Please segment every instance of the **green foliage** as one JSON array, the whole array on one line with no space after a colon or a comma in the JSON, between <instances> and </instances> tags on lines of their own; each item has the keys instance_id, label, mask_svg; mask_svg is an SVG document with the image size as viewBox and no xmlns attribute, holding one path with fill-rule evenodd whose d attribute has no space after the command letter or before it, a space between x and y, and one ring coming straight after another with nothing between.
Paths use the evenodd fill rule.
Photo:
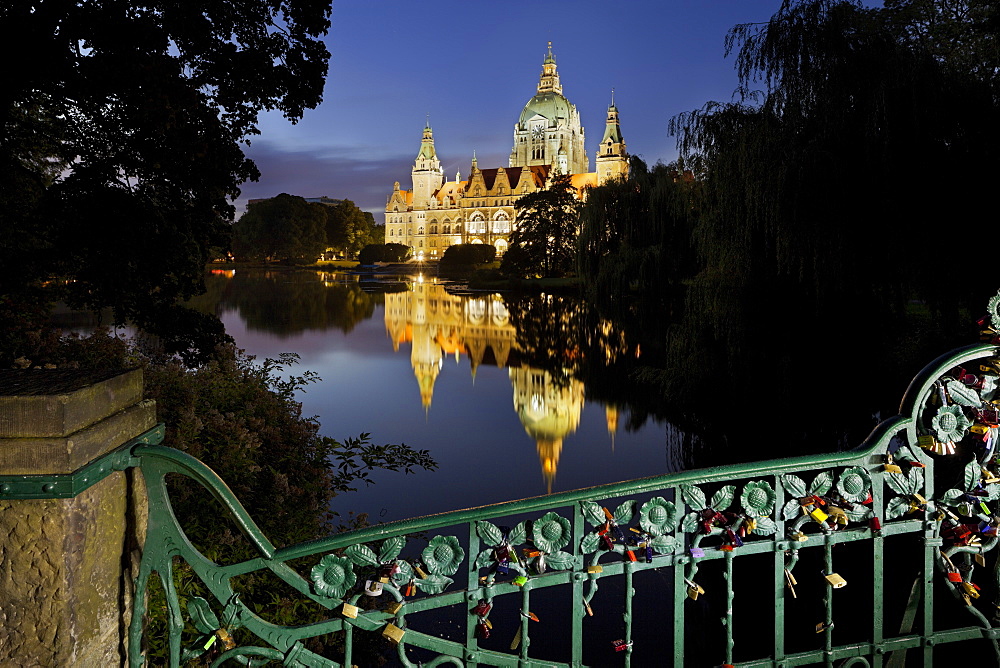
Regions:
<instances>
[{"instance_id":1,"label":"green foliage","mask_svg":"<svg viewBox=\"0 0 1000 668\"><path fill-rule=\"evenodd\" d=\"M377 262L402 262L409 258L410 248L406 245L395 243L387 244L370 244L361 249L358 258L361 265L371 265Z\"/></svg>"},{"instance_id":2,"label":"green foliage","mask_svg":"<svg viewBox=\"0 0 1000 668\"><path fill-rule=\"evenodd\" d=\"M441 266L484 264L494 262L496 255L496 250L492 245L486 244L456 244L447 248L440 262Z\"/></svg>"},{"instance_id":3,"label":"green foliage","mask_svg":"<svg viewBox=\"0 0 1000 668\"><path fill-rule=\"evenodd\" d=\"M232 249L237 260L264 261L275 261L288 260L301 263L312 263L327 247L326 227L328 219L327 205L306 202L303 198L282 193L276 197L250 204L246 212L233 227Z\"/></svg>"},{"instance_id":4,"label":"green foliage","mask_svg":"<svg viewBox=\"0 0 1000 668\"><path fill-rule=\"evenodd\" d=\"M26 3L5 3L0 13L5 45L14 45L31 35L34 55L6 73L0 116L0 300L2 304L34 301L33 287L56 276L68 279L61 293L72 305L96 309L111 306L116 323L130 322L161 335L172 351L186 351L193 344L206 354L226 336L198 315L183 314L174 304L201 291L203 265L227 246L239 184L260 174L244 155L239 143L257 132L257 113L263 109L277 109L293 121L320 102L328 54L320 38L329 27L330 4L311 0L227 2L188 3L175 0L152 4L113 0L101 3L73 1L42 7ZM3 319L4 360L31 352L29 346Z\"/></svg>"},{"instance_id":5,"label":"green foliage","mask_svg":"<svg viewBox=\"0 0 1000 668\"><path fill-rule=\"evenodd\" d=\"M546 277L558 277L569 273L575 266L579 205L568 176L562 175L555 177L547 189L528 194L517 201L516 228L510 236L508 249L501 263L501 269L507 276L524 277L539 275Z\"/></svg>"},{"instance_id":6,"label":"green foliage","mask_svg":"<svg viewBox=\"0 0 1000 668\"><path fill-rule=\"evenodd\" d=\"M384 238L384 226L381 230L381 240L374 221L374 217L368 212L363 212L350 200L343 200L338 205L331 207L326 207L326 233L328 246L342 253L348 257L354 257L367 245L381 242Z\"/></svg>"},{"instance_id":7,"label":"green foliage","mask_svg":"<svg viewBox=\"0 0 1000 668\"><path fill-rule=\"evenodd\" d=\"M683 282L697 273L698 265L694 251L692 234L696 221L695 206L698 184L679 166L658 164L650 171L642 160L632 157L628 178L615 180L590 190L580 213L581 226L578 260L578 270L590 298L614 302L637 290L647 299L644 306L661 318L677 310L683 296Z\"/></svg>"}]
</instances>

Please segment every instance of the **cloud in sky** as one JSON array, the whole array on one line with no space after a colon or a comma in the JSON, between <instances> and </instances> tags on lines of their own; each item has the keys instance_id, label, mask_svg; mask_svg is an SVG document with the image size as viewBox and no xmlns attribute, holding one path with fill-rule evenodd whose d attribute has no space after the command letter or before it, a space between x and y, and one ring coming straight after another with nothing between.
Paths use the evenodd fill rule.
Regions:
<instances>
[{"instance_id":1,"label":"cloud in sky","mask_svg":"<svg viewBox=\"0 0 1000 668\"><path fill-rule=\"evenodd\" d=\"M261 172L260 182L247 182L237 203L238 216L244 210L247 199L269 197L284 193L308 197L326 196L351 199L362 209L376 213L376 221L381 222L380 212L384 210L386 200L392 190L393 173L400 180L408 176L413 157L402 153L394 157L370 158L350 150L332 150L328 147L308 148L286 148L274 142L259 139L246 149L247 155L256 162Z\"/></svg>"},{"instance_id":2,"label":"cloud in sky","mask_svg":"<svg viewBox=\"0 0 1000 668\"><path fill-rule=\"evenodd\" d=\"M272 112L261 115L260 134L246 151L263 173L260 183L246 183L236 208L242 213L247 199L282 193L352 199L380 221L394 180L410 188L410 171L428 114L446 178L453 179L457 169L467 178L473 150L481 167L507 166L515 122L524 104L534 95L548 39L552 42L566 96L580 110L591 162L604 128L605 114L613 87L628 151L652 163L676 158L675 140L666 133L671 116L701 107L709 100L730 101L737 84L733 59L724 57L724 35L737 23L766 21L780 6L780 0L674 0L668 3L634 2L610 6L602 0L558 0L542 5L529 0L513 0L503 5L452 0L425 3L408 0L338 0L333 4L332 27L325 41L332 55L322 104L294 125Z\"/></svg>"}]
</instances>

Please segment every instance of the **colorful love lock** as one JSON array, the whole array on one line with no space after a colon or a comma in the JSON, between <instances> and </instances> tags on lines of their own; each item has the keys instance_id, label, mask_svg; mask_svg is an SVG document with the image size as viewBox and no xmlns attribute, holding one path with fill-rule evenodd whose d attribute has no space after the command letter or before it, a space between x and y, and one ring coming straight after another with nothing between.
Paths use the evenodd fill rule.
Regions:
<instances>
[{"instance_id":1,"label":"colorful love lock","mask_svg":"<svg viewBox=\"0 0 1000 668\"><path fill-rule=\"evenodd\" d=\"M625 651L632 647L633 643L631 641L627 642L622 639L613 641L613 647L616 652L620 652Z\"/></svg>"},{"instance_id":2,"label":"colorful love lock","mask_svg":"<svg viewBox=\"0 0 1000 668\"><path fill-rule=\"evenodd\" d=\"M814 508L809 514L815 521L821 523L825 521L829 516L826 512L818 508Z\"/></svg>"},{"instance_id":3,"label":"colorful love lock","mask_svg":"<svg viewBox=\"0 0 1000 668\"><path fill-rule=\"evenodd\" d=\"M480 617L484 617L488 615L492 609L493 605L491 601L488 601L482 598L477 605L473 608L471 612L476 615Z\"/></svg>"}]
</instances>

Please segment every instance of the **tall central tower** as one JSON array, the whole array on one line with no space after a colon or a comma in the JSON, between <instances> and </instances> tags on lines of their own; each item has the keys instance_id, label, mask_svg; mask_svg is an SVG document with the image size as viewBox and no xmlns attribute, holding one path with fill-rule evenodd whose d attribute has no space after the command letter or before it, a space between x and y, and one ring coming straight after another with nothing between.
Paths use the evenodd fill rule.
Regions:
<instances>
[{"instance_id":1,"label":"tall central tower","mask_svg":"<svg viewBox=\"0 0 1000 668\"><path fill-rule=\"evenodd\" d=\"M584 148L585 138L578 111L562 93L562 88L557 70L556 60L549 41L536 93L525 105L514 128L514 142L508 166L515 167L550 165L559 170L571 173L589 173L589 159Z\"/></svg>"},{"instance_id":2,"label":"tall central tower","mask_svg":"<svg viewBox=\"0 0 1000 668\"><path fill-rule=\"evenodd\" d=\"M427 207L433 193L441 187L444 181L444 174L439 160L436 155L432 130L428 122L424 129L420 149L411 172L413 187L413 199L412 204L414 209Z\"/></svg>"}]
</instances>

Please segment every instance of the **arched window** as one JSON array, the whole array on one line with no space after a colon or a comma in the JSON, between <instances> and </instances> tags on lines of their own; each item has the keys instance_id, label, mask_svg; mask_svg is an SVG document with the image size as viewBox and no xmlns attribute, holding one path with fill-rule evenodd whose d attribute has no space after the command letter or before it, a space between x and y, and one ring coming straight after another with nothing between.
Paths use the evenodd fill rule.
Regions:
<instances>
[{"instance_id":1,"label":"arched window","mask_svg":"<svg viewBox=\"0 0 1000 668\"><path fill-rule=\"evenodd\" d=\"M423 226L419 226L417 234L419 235L423 235L424 233L424 228Z\"/></svg>"},{"instance_id":2,"label":"arched window","mask_svg":"<svg viewBox=\"0 0 1000 668\"><path fill-rule=\"evenodd\" d=\"M481 234L486 232L486 222L484 216L479 212L475 212L471 217L469 223L469 232L473 234Z\"/></svg>"},{"instance_id":3,"label":"arched window","mask_svg":"<svg viewBox=\"0 0 1000 668\"><path fill-rule=\"evenodd\" d=\"M462 224L460 223L456 223L454 231L456 233L461 233L462 231Z\"/></svg>"},{"instance_id":4,"label":"arched window","mask_svg":"<svg viewBox=\"0 0 1000 668\"><path fill-rule=\"evenodd\" d=\"M444 224L443 227L443 233L445 234L449 234L450 232L450 225L448 224Z\"/></svg>"},{"instance_id":5,"label":"arched window","mask_svg":"<svg viewBox=\"0 0 1000 668\"><path fill-rule=\"evenodd\" d=\"M431 225L430 228L430 234L437 234L437 225Z\"/></svg>"},{"instance_id":6,"label":"arched window","mask_svg":"<svg viewBox=\"0 0 1000 668\"><path fill-rule=\"evenodd\" d=\"M501 210L496 213L492 224L492 229L493 233L506 234L510 232L510 219L506 212Z\"/></svg>"}]
</instances>

